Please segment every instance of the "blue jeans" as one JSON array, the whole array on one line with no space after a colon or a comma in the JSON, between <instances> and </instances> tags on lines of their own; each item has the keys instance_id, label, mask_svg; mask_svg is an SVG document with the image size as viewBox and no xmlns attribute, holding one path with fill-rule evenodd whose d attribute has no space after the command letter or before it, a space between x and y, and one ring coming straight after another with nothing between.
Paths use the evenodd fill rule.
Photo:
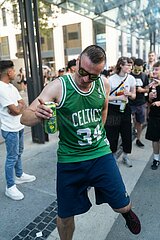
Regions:
<instances>
[{"instance_id":1,"label":"blue jeans","mask_svg":"<svg viewBox=\"0 0 160 240\"><path fill-rule=\"evenodd\" d=\"M14 167L15 169L15 174L18 178L19 177L23 174L22 167L21 154L22 154L24 147L24 129L23 129L17 132L10 132L2 130L1 130L3 138L5 139L6 149L7 153L5 165L5 173L7 185L8 188L12 187L15 183L14 176Z\"/></svg>"}]
</instances>

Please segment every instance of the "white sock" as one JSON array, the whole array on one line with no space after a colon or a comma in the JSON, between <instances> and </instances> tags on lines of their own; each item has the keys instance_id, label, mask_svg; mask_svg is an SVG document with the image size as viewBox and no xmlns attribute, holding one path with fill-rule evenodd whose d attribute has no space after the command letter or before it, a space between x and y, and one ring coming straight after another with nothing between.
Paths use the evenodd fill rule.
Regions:
<instances>
[{"instance_id":1,"label":"white sock","mask_svg":"<svg viewBox=\"0 0 160 240\"><path fill-rule=\"evenodd\" d=\"M154 160L159 161L159 154L153 154L153 158Z\"/></svg>"}]
</instances>

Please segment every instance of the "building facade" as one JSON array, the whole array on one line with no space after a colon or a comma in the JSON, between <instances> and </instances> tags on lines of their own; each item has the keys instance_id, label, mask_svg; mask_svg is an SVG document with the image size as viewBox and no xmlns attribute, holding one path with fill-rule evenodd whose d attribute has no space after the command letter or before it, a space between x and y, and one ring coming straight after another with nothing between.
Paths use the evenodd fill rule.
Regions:
<instances>
[{"instance_id":1,"label":"building facade","mask_svg":"<svg viewBox=\"0 0 160 240\"><path fill-rule=\"evenodd\" d=\"M90 19L72 12L57 8L56 6L52 5L50 15L47 20L47 26L45 30L46 31L40 30L41 46L42 63L57 70L66 66L67 61L77 57L82 50L87 46L91 44L97 44L103 47L107 54L107 64L106 68L115 64L119 56L133 56L142 58L146 61L150 46L149 40L142 39L137 39L136 37L111 27L94 21ZM0 4L0 59L10 59L14 61L19 69L23 65L23 48L22 43L21 28L18 5L17 6L17 1L11 3L7 2L3 4Z\"/></svg>"}]
</instances>

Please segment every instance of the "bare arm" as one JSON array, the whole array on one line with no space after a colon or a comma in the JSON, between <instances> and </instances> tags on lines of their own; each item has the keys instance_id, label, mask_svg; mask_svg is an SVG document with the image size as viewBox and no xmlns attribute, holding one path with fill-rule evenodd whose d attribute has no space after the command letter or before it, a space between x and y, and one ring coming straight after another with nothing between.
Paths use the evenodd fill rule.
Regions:
<instances>
[{"instance_id":1,"label":"bare arm","mask_svg":"<svg viewBox=\"0 0 160 240\"><path fill-rule=\"evenodd\" d=\"M148 93L149 92L149 88L147 87L142 88L144 87L137 87L137 92L140 93Z\"/></svg>"},{"instance_id":2,"label":"bare arm","mask_svg":"<svg viewBox=\"0 0 160 240\"><path fill-rule=\"evenodd\" d=\"M18 105L17 106L13 104L9 105L8 107L8 111L11 115L15 116L21 114L22 114L26 107L26 105L23 99L22 99L18 101Z\"/></svg>"},{"instance_id":3,"label":"bare arm","mask_svg":"<svg viewBox=\"0 0 160 240\"><path fill-rule=\"evenodd\" d=\"M153 106L160 107L160 101L156 101L151 104Z\"/></svg>"},{"instance_id":4,"label":"bare arm","mask_svg":"<svg viewBox=\"0 0 160 240\"><path fill-rule=\"evenodd\" d=\"M109 98L110 101L119 101L117 100L122 101L125 100L123 101L127 100L126 96L125 95L113 96L110 95Z\"/></svg>"},{"instance_id":5,"label":"bare arm","mask_svg":"<svg viewBox=\"0 0 160 240\"><path fill-rule=\"evenodd\" d=\"M104 80L104 84L106 92L106 97L102 112L102 119L104 125L105 123L107 118L108 108L109 95L110 91L110 86L107 78L103 78Z\"/></svg>"},{"instance_id":6,"label":"bare arm","mask_svg":"<svg viewBox=\"0 0 160 240\"><path fill-rule=\"evenodd\" d=\"M25 111L23 113L21 119L21 123L28 126L32 126L35 125L40 122L44 119L49 119L52 115L52 110L50 110L46 105L45 107L44 103L50 101L54 101L55 103L59 103L61 98L61 91L62 93L61 83L59 79L55 79L54 81L50 83L45 87L37 98L31 103L29 107L27 107Z\"/></svg>"},{"instance_id":7,"label":"bare arm","mask_svg":"<svg viewBox=\"0 0 160 240\"><path fill-rule=\"evenodd\" d=\"M124 95L128 97L132 100L134 100L136 97L136 87L133 87L133 85L130 89L130 91L125 90Z\"/></svg>"}]
</instances>

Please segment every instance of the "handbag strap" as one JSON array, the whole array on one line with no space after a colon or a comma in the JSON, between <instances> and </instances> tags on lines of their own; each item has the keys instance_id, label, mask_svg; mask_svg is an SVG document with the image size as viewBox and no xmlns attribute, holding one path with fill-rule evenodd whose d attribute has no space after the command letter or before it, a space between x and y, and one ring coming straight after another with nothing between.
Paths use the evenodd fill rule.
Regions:
<instances>
[{"instance_id":1,"label":"handbag strap","mask_svg":"<svg viewBox=\"0 0 160 240\"><path fill-rule=\"evenodd\" d=\"M127 75L117 87L111 91L109 95L111 95L113 93L124 83L128 76L128 73Z\"/></svg>"}]
</instances>

